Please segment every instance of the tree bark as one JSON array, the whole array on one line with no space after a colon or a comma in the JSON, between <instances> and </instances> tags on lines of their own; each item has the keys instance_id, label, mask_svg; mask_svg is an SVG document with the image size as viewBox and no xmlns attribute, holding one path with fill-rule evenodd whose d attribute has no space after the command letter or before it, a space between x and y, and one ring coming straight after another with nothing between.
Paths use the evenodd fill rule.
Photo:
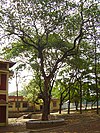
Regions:
<instances>
[{"instance_id":1,"label":"tree bark","mask_svg":"<svg viewBox=\"0 0 100 133\"><path fill-rule=\"evenodd\" d=\"M80 114L82 114L82 88L81 77L79 83L80 81Z\"/></svg>"},{"instance_id":2,"label":"tree bark","mask_svg":"<svg viewBox=\"0 0 100 133\"><path fill-rule=\"evenodd\" d=\"M59 114L61 114L62 102L62 92L60 98L59 110Z\"/></svg>"},{"instance_id":3,"label":"tree bark","mask_svg":"<svg viewBox=\"0 0 100 133\"><path fill-rule=\"evenodd\" d=\"M48 120L48 114L49 110L48 112L49 100L48 90L49 91L48 87L49 89L48 85L48 81L47 78L44 82L44 86L43 99L43 108L42 112L43 110L42 115L42 119L43 121Z\"/></svg>"},{"instance_id":4,"label":"tree bark","mask_svg":"<svg viewBox=\"0 0 100 133\"><path fill-rule=\"evenodd\" d=\"M51 99L51 95L49 95L48 104L48 116L50 113L50 105Z\"/></svg>"},{"instance_id":5,"label":"tree bark","mask_svg":"<svg viewBox=\"0 0 100 133\"><path fill-rule=\"evenodd\" d=\"M68 108L68 114L70 114L70 86L69 88L69 92L68 95L69 93L69 97Z\"/></svg>"},{"instance_id":6,"label":"tree bark","mask_svg":"<svg viewBox=\"0 0 100 133\"><path fill-rule=\"evenodd\" d=\"M87 110L88 103L87 99L86 101L85 110Z\"/></svg>"},{"instance_id":7,"label":"tree bark","mask_svg":"<svg viewBox=\"0 0 100 133\"><path fill-rule=\"evenodd\" d=\"M78 111L78 103L79 105L78 101L75 101L76 111Z\"/></svg>"}]
</instances>

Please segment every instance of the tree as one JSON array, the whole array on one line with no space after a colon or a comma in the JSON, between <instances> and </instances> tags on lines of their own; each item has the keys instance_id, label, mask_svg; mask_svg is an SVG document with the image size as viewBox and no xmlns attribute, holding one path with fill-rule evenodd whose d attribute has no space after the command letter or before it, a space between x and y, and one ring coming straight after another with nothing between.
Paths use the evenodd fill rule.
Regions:
<instances>
[{"instance_id":1,"label":"tree","mask_svg":"<svg viewBox=\"0 0 100 133\"><path fill-rule=\"evenodd\" d=\"M59 98L60 101L59 106L59 114L61 114L62 106L65 101L68 100L68 93L69 85L66 84L66 80L65 83L63 80L59 79L55 82L55 85L52 92L52 96L58 98Z\"/></svg>"},{"instance_id":2,"label":"tree","mask_svg":"<svg viewBox=\"0 0 100 133\"><path fill-rule=\"evenodd\" d=\"M23 88L27 95L26 98L28 101L34 105L34 112L35 110L35 104L39 104L40 101L39 100L38 96L40 92L40 90L39 86L36 81L36 79L32 79L28 84L27 86L26 84L24 88Z\"/></svg>"},{"instance_id":3,"label":"tree","mask_svg":"<svg viewBox=\"0 0 100 133\"><path fill-rule=\"evenodd\" d=\"M87 14L89 16L91 20L91 27L88 29L91 30L91 33L89 38L92 40L90 43L92 45L92 49L93 47L91 54L92 52L92 59L91 57L92 61L93 66L92 64L92 71L93 69L92 73L95 77L94 79L95 85L94 89L95 88L96 95L97 109L97 114L99 114L99 102L98 104L99 98L99 91L98 84L99 78L98 74L99 76L98 65L100 64L99 57L100 59L100 54L99 39L100 39L99 34L99 23L98 16L100 12L100 10L97 11L96 8L97 10L97 5L93 6L94 13L92 15L89 11Z\"/></svg>"},{"instance_id":4,"label":"tree","mask_svg":"<svg viewBox=\"0 0 100 133\"><path fill-rule=\"evenodd\" d=\"M28 59L29 63L29 64L33 63L35 59L38 61L38 66L40 69L41 74L44 81L44 86L42 95L43 99L43 107L42 120L48 120L48 116L49 94L49 88L51 80L54 77L55 73L63 63L65 58L74 54L76 54L80 44L83 38L84 32L85 29L86 31L86 24L89 20L89 19L86 15L85 17L85 12L87 8L91 8L92 10L92 5L90 1L87 5L87 3L82 1L76 2L72 2L64 0L60 1L61 0L55 1L57 0L42 0L44 1L39 0L35 1L31 0L22 0L18 1L14 0L12 2L8 3L3 0L1 2L1 10L0 12L1 16L0 20L1 24L1 27L3 30L6 38L10 38L10 42L5 49L5 54L9 55L9 57L13 57L13 58L17 56L23 57Z\"/></svg>"}]
</instances>

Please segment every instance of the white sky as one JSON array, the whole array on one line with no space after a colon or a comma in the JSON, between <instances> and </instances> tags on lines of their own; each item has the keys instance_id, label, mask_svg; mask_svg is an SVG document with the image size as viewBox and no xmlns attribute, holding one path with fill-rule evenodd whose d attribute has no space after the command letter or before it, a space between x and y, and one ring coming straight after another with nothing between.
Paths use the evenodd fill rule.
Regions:
<instances>
[{"instance_id":1,"label":"white sky","mask_svg":"<svg viewBox=\"0 0 100 133\"><path fill-rule=\"evenodd\" d=\"M25 70L21 72L21 78L19 78L19 75L17 79L19 80L17 80L18 82L18 89L21 90L23 89L23 86L28 84L28 83L32 78L31 73L28 73L30 72ZM8 91L8 93L13 92L17 90L16 85L16 77L13 77L13 78L9 80ZM30 75L29 76L29 74L30 74ZM25 78L24 79L24 77L25 77Z\"/></svg>"},{"instance_id":2,"label":"white sky","mask_svg":"<svg viewBox=\"0 0 100 133\"><path fill-rule=\"evenodd\" d=\"M23 86L28 84L28 83L32 78L32 71L30 70L24 70L20 72L17 77L18 89L21 90L23 89ZM14 75L11 80L10 78L9 80L8 89L8 93L13 92L17 90L16 85L16 75L14 70L14 66L12 70L14 71Z\"/></svg>"},{"instance_id":3,"label":"white sky","mask_svg":"<svg viewBox=\"0 0 100 133\"><path fill-rule=\"evenodd\" d=\"M9 81L8 89L8 93L18 90L16 88L16 79L14 77L13 79ZM20 88L21 90L21 87Z\"/></svg>"}]
</instances>

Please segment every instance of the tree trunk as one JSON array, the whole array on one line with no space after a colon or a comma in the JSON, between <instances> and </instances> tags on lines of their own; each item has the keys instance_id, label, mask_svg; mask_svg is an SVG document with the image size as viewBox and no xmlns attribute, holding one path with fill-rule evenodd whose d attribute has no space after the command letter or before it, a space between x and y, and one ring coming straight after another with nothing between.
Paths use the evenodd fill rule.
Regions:
<instances>
[{"instance_id":1,"label":"tree trunk","mask_svg":"<svg viewBox=\"0 0 100 133\"><path fill-rule=\"evenodd\" d=\"M75 101L76 111L78 111L78 103L79 105L78 101Z\"/></svg>"},{"instance_id":2,"label":"tree trunk","mask_svg":"<svg viewBox=\"0 0 100 133\"><path fill-rule=\"evenodd\" d=\"M68 114L70 114L70 86L69 88L69 97L68 108Z\"/></svg>"},{"instance_id":3,"label":"tree trunk","mask_svg":"<svg viewBox=\"0 0 100 133\"><path fill-rule=\"evenodd\" d=\"M46 79L44 82L44 86L43 99L43 108L42 112L43 110L42 115L42 120L45 120L43 121L48 120L48 114L49 110L48 112L49 100L48 89L49 91L48 87L49 89L48 85L48 81Z\"/></svg>"},{"instance_id":4,"label":"tree trunk","mask_svg":"<svg viewBox=\"0 0 100 133\"><path fill-rule=\"evenodd\" d=\"M48 104L48 116L50 113L50 107L51 95L49 95L49 97L48 101L49 99Z\"/></svg>"},{"instance_id":5,"label":"tree trunk","mask_svg":"<svg viewBox=\"0 0 100 133\"><path fill-rule=\"evenodd\" d=\"M62 92L60 98L59 110L59 114L61 114L62 102Z\"/></svg>"},{"instance_id":6,"label":"tree trunk","mask_svg":"<svg viewBox=\"0 0 100 133\"><path fill-rule=\"evenodd\" d=\"M18 96L19 98L18 91L18 72L16 72L16 87L17 91L16 89L17 97L17 112L19 112L19 103Z\"/></svg>"},{"instance_id":7,"label":"tree trunk","mask_svg":"<svg viewBox=\"0 0 100 133\"><path fill-rule=\"evenodd\" d=\"M85 110L87 110L88 103L87 99L86 101Z\"/></svg>"},{"instance_id":8,"label":"tree trunk","mask_svg":"<svg viewBox=\"0 0 100 133\"><path fill-rule=\"evenodd\" d=\"M82 114L82 89L81 78L80 81L80 114Z\"/></svg>"}]
</instances>

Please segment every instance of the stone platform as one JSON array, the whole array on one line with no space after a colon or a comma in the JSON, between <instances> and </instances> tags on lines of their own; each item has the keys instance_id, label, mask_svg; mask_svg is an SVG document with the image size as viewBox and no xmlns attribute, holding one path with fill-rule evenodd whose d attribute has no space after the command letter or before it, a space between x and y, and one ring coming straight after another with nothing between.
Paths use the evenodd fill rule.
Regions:
<instances>
[{"instance_id":1,"label":"stone platform","mask_svg":"<svg viewBox=\"0 0 100 133\"><path fill-rule=\"evenodd\" d=\"M26 128L29 129L35 129L48 128L52 127L59 126L63 125L65 122L65 120L64 119L60 119L58 120L54 120L42 121L34 120L30 120L26 122Z\"/></svg>"}]
</instances>

